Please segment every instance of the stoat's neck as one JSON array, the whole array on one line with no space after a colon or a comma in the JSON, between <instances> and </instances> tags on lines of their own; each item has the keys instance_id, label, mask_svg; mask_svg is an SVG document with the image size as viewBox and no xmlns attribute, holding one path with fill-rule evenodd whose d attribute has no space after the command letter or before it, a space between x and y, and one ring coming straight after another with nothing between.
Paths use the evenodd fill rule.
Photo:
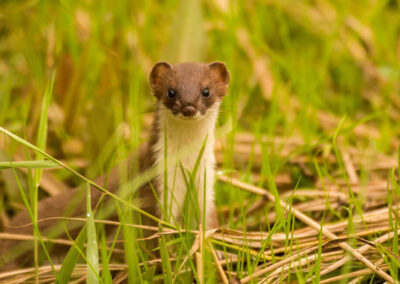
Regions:
<instances>
[{"instance_id":1,"label":"stoat's neck","mask_svg":"<svg viewBox=\"0 0 400 284\"><path fill-rule=\"evenodd\" d=\"M184 119L174 116L171 111L162 106L159 106L157 118L157 138L158 140L155 146L156 153L160 154L164 154L165 150L165 146L167 146L168 150L167 154L173 159L175 155L191 156L195 156L199 153L204 142L206 143L205 148L205 152L208 150L212 150L214 143L214 134L215 126L218 114L219 105L216 104L209 109L208 109L205 115L197 119ZM159 162L165 156L156 158Z\"/></svg>"}]
</instances>

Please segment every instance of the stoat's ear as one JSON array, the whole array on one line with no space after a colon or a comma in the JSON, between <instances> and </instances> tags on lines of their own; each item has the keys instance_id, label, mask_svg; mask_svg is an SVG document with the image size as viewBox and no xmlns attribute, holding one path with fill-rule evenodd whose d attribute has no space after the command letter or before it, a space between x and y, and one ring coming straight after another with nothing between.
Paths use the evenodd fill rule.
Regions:
<instances>
[{"instance_id":1,"label":"stoat's ear","mask_svg":"<svg viewBox=\"0 0 400 284\"><path fill-rule=\"evenodd\" d=\"M163 77L166 73L168 70L172 68L170 64L166 62L159 62L155 64L150 74L150 79L149 77L150 84L153 89L156 89L157 85L159 85L160 84Z\"/></svg>"},{"instance_id":2,"label":"stoat's ear","mask_svg":"<svg viewBox=\"0 0 400 284\"><path fill-rule=\"evenodd\" d=\"M208 65L212 74L218 78L223 84L228 85L230 78L230 76L225 64L222 62L213 62Z\"/></svg>"}]
</instances>

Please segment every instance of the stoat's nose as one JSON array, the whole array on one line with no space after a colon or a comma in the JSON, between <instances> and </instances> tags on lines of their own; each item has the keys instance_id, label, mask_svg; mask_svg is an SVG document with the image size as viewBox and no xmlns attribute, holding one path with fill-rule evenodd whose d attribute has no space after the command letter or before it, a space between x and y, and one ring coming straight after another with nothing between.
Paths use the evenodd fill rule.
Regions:
<instances>
[{"instance_id":1,"label":"stoat's nose","mask_svg":"<svg viewBox=\"0 0 400 284\"><path fill-rule=\"evenodd\" d=\"M190 117L195 115L197 110L196 109L194 106L188 105L182 108L182 114L187 117Z\"/></svg>"}]
</instances>

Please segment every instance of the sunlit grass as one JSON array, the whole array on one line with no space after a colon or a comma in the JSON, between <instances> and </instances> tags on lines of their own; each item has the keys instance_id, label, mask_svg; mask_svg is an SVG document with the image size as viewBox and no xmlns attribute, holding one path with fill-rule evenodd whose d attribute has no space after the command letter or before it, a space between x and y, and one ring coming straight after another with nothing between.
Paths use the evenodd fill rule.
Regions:
<instances>
[{"instance_id":1,"label":"sunlit grass","mask_svg":"<svg viewBox=\"0 0 400 284\"><path fill-rule=\"evenodd\" d=\"M373 241L390 231L394 234L381 245L398 255L399 137L400 102L399 95L399 6L398 2L274 1L169 1L137 3L130 1L5 1L0 4L0 122L0 162L1 228L22 208L27 209L35 230L30 234L37 237L24 244L34 245L33 266L36 270L49 263L52 277L63 283L83 276L81 264L85 264L89 280L107 283L113 278L135 280L139 282L188 282L194 279L211 283L223 280L209 246L226 257L226 264L221 264L228 279L235 277L257 282L262 279L316 283L366 268L360 261L351 260L327 275L320 272L345 255L333 256L325 246L326 239L321 230L305 241L292 235L308 228L295 217L291 209L298 208L324 227L345 221L347 225L339 228L336 235L343 237L366 233L361 237ZM185 202L183 227L177 228L178 222L169 218L160 220L158 247L149 253L144 240L145 229L128 226L141 220L132 194L144 181L138 175L121 175L122 193L109 193L105 184L94 183L96 176L106 175L148 138L154 104L147 80L150 67L158 60L171 61L225 61L231 74L229 93L222 105L216 134L220 145L217 151L218 170L268 190L276 202L269 202L266 198L223 182L216 182L216 200L221 226L242 232L240 241L231 241L233 232L224 232L226 239L206 238L205 225L200 229L201 214L193 179L196 169L176 169L185 173L189 193ZM80 233L70 235L69 240L74 242L60 267L52 263L51 245L44 241L47 237L56 238L68 231L60 220L58 231L39 231L37 203L53 193L47 189L53 179L73 187L88 183L93 191L102 190L104 200L87 207L88 223L73 223ZM398 257L372 249L364 255L374 263L378 262L394 279L398 279ZM375 208L387 208L384 227L364 219ZM284 270L285 264L253 280L250 275L292 256L291 268ZM110 217L110 211L117 212L118 219L112 235L107 235L104 221ZM158 202L168 217L170 196L164 196ZM380 276L368 272L362 280L368 282L381 281ZM327 194L322 197L297 193L308 189ZM201 246L187 258L201 230ZM158 270L151 262L152 253L160 256ZM255 246L253 232L263 232ZM347 241L354 247L363 246L356 239ZM327 196L334 185L337 198ZM290 211L281 207L281 200L290 205ZM306 257L299 252L314 246ZM167 228L178 229L174 234L167 234ZM280 233L283 237L281 243L275 240ZM299 267L294 263L302 261L307 262ZM120 167L121 171L130 172L128 168Z\"/></svg>"}]
</instances>

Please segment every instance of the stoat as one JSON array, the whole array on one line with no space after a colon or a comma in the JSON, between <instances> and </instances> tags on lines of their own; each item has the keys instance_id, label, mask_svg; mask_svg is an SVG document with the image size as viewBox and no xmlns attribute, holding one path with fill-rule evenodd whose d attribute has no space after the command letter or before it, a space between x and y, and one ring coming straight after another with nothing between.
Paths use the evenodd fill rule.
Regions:
<instances>
[{"instance_id":1,"label":"stoat","mask_svg":"<svg viewBox=\"0 0 400 284\"><path fill-rule=\"evenodd\" d=\"M140 205L142 209L172 224L176 221L181 220L182 207L186 196L188 179L196 164L198 164L196 175L190 180L196 189L201 216L205 213L206 220L199 220L206 223L206 229L218 227L218 221L214 201L214 193L215 159L213 151L214 145L214 131L220 105L226 93L229 81L229 73L224 63L214 62L209 64L197 63L183 63L172 65L165 62L158 62L152 69L150 76L150 83L153 93L157 100L155 113L150 138L128 162L128 168L134 163L139 164L139 172L143 172L150 168L156 168L156 173L139 191L140 200L147 201ZM39 202L38 209L38 219L63 216L67 208L75 202L75 208L72 217L84 215L85 209L84 195L81 188L50 197ZM107 179L103 178L96 180L100 184L107 180L106 188L110 191L116 191L119 187L119 171L115 168ZM16 215L9 225L20 226L32 222L25 210ZM9 233L32 234L32 227L12 228L5 229ZM58 220L40 222L38 225L41 232L55 225ZM92 205L97 203L102 193L96 190L91 193ZM0 251L6 250L16 243L14 240L3 241ZM167 205L163 202L166 195ZM206 213L202 210L205 203ZM154 196L154 188L158 196ZM200 157L199 163L195 162Z\"/></svg>"},{"instance_id":2,"label":"stoat","mask_svg":"<svg viewBox=\"0 0 400 284\"><path fill-rule=\"evenodd\" d=\"M201 217L204 212L206 229L218 226L215 209L214 198L215 159L213 150L214 146L214 131L221 101L225 95L229 81L229 74L224 63L217 62L209 64L191 63L184 63L173 65L163 62L159 62L153 68L150 75L150 82L153 93L157 100L157 108L153 125L153 138L148 147L148 154L153 161L159 173L154 182L160 201L167 195L167 205L170 210L166 210L170 216L163 216L163 209L158 212L159 216L170 222L179 220L187 193L187 184L191 174L194 188L197 192L197 198ZM198 160L198 167L193 177L195 167ZM202 208L205 204L206 212Z\"/></svg>"}]
</instances>

